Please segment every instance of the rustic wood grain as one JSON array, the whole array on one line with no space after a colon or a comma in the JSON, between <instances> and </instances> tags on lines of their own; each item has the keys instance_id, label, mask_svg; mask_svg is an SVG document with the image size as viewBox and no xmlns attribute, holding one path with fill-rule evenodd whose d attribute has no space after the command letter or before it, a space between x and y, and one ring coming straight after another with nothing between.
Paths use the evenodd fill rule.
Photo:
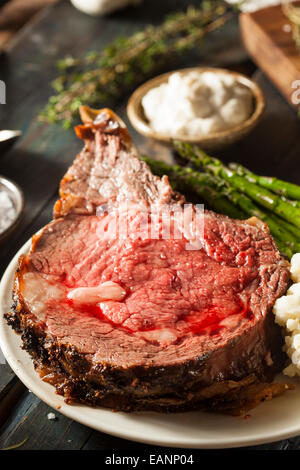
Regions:
<instances>
[{"instance_id":1,"label":"rustic wood grain","mask_svg":"<svg viewBox=\"0 0 300 470\"><path fill-rule=\"evenodd\" d=\"M95 431L69 419L50 408L31 393L27 392L21 399L7 421L5 428L0 436L0 449L14 445L28 439L20 449L25 450L39 449L40 450L104 450L108 451L113 450L128 450L152 452L161 452L161 448L138 443L122 439L99 432ZM56 420L49 420L47 416L49 412L54 412L56 416ZM174 449L164 448L164 451L174 452Z\"/></svg>"},{"instance_id":2,"label":"rustic wood grain","mask_svg":"<svg viewBox=\"0 0 300 470\"><path fill-rule=\"evenodd\" d=\"M276 85L289 102L291 106L295 107L296 105L292 103L292 95L294 91L292 88L292 83L300 78L300 55L292 36L292 32L286 32L284 29L285 25L291 24L282 11L281 6L276 6L267 9L263 9L252 13L244 13L240 15L240 20L241 32L245 46L254 60Z\"/></svg>"},{"instance_id":3,"label":"rustic wood grain","mask_svg":"<svg viewBox=\"0 0 300 470\"><path fill-rule=\"evenodd\" d=\"M21 395L24 392L25 388L14 374L8 365L9 364L0 364L0 428L8 417L11 409L14 405L17 400Z\"/></svg>"},{"instance_id":4,"label":"rustic wood grain","mask_svg":"<svg viewBox=\"0 0 300 470\"><path fill-rule=\"evenodd\" d=\"M14 36L18 30L22 27L37 14L40 10L59 0L0 0L0 47L4 47Z\"/></svg>"}]
</instances>

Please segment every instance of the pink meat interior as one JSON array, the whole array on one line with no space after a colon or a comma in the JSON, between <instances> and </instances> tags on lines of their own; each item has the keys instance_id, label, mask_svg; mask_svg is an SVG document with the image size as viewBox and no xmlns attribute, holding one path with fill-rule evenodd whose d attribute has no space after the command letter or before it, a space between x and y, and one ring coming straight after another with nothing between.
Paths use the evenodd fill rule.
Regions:
<instances>
[{"instance_id":1,"label":"pink meat interior","mask_svg":"<svg viewBox=\"0 0 300 470\"><path fill-rule=\"evenodd\" d=\"M233 329L245 321L251 322L255 316L255 306L263 285L259 276L257 257L270 256L274 251L270 237L255 240L255 250L253 244L253 234L261 235L261 231L248 225L227 223L224 217L217 227L215 220L206 215L202 249L189 250L186 238L176 239L142 239L135 236L136 228L132 219L129 225L131 233L127 239L111 238L112 220L109 215L102 216L76 216L57 221L47 227L38 241L33 252L28 256L28 270L49 283L60 287L60 295L48 295L41 319L47 324L50 332L59 336L58 316L73 318L74 314L87 324L101 326L103 332L119 329L129 335L134 334L148 342L162 346L180 342L185 337L217 334L220 330ZM121 301L107 301L100 304L75 304L66 297L71 289L81 287L94 287L106 281L113 281L126 290L126 297ZM264 307L260 299L260 316ZM269 299L265 298L266 306Z\"/></svg>"}]
</instances>

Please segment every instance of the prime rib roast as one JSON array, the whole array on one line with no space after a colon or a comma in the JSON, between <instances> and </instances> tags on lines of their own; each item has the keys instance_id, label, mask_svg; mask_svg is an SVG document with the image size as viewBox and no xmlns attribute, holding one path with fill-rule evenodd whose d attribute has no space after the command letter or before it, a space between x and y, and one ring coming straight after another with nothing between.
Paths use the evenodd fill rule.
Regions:
<instances>
[{"instance_id":1,"label":"prime rib roast","mask_svg":"<svg viewBox=\"0 0 300 470\"><path fill-rule=\"evenodd\" d=\"M139 159L125 125L113 112L107 109L96 111L82 106L81 113L83 124L76 127L76 132L85 144L60 184L60 198L54 206L54 220L33 236L30 253L20 258L15 278L13 311L6 315L8 323L22 336L23 346L32 356L36 369L44 380L52 384L68 403L78 402L127 411L137 410L180 411L195 409L217 410L234 414L241 413L262 401L285 391L289 385L271 383L276 373L282 370L285 360L280 329L274 322L271 309L276 299L286 291L289 276L288 265L282 258L266 226L255 218L247 221L234 220L205 210L202 214L203 229L195 242L192 231L182 231L183 237L174 236L179 225L177 211L185 205L184 197L173 191L166 176L162 178L153 175L147 165ZM154 227L157 236L137 236L138 230L150 216L149 207L155 208L157 217L148 227ZM172 208L170 237L162 237L164 225L160 207ZM191 224L195 222L196 207L189 205ZM121 234L122 224L127 224L126 237ZM112 237L117 225L119 232Z\"/></svg>"}]
</instances>

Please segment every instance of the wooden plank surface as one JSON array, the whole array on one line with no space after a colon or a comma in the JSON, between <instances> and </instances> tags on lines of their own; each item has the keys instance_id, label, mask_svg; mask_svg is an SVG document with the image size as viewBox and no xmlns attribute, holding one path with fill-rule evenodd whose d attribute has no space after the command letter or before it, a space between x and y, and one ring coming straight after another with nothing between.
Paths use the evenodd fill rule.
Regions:
<instances>
[{"instance_id":1,"label":"wooden plank surface","mask_svg":"<svg viewBox=\"0 0 300 470\"><path fill-rule=\"evenodd\" d=\"M4 48L22 26L27 22L38 12L43 8L58 0L0 0L0 49Z\"/></svg>"},{"instance_id":2,"label":"wooden plank surface","mask_svg":"<svg viewBox=\"0 0 300 470\"><path fill-rule=\"evenodd\" d=\"M291 106L296 107L292 100L293 92L292 83L300 78L300 56L292 35L290 22L284 14L280 5L269 8L260 10L252 13L244 13L240 15L240 24L243 41L248 51L254 60L258 65L269 77L281 91ZM290 26L290 30L286 32L286 26Z\"/></svg>"},{"instance_id":3,"label":"wooden plank surface","mask_svg":"<svg viewBox=\"0 0 300 470\"><path fill-rule=\"evenodd\" d=\"M54 63L68 53L82 55L88 50L100 49L119 34L127 34L142 27L149 22L159 22L163 13L191 3L191 1L167 0L158 3L160 8L153 8L154 1L145 0L144 9L133 9L101 19L88 17L73 9L68 1L63 1L43 12L22 32L5 61L0 64L0 79L5 80L7 85L7 105L0 107L0 126L23 129L24 135L11 150L0 158L0 173L18 182L25 192L26 204L24 219L16 232L1 249L0 270L2 274L13 255L31 235L50 220L59 180L81 146L72 131L64 131L60 127L37 123L37 115L46 103L51 90L49 84L56 74ZM299 121L277 91L262 74L258 72L256 79L265 92L268 106L264 118L257 129L245 140L220 154L224 160L240 161L254 170L267 174L283 176L287 179L300 183L299 160ZM0 431L0 448L15 444L28 437L23 449L131 449L152 448L109 436L89 429L55 412L59 418L55 421L48 421L47 414L52 410L31 393L14 394L15 404ZM236 67L247 58L239 43L235 24L224 31L224 35L215 34L199 55L199 63ZM140 151L159 158L173 159L170 149L140 136L128 126ZM0 398L18 382L7 366L0 366ZM300 448L299 437L290 440L259 447L271 449ZM125 102L116 110L127 122Z\"/></svg>"}]
</instances>

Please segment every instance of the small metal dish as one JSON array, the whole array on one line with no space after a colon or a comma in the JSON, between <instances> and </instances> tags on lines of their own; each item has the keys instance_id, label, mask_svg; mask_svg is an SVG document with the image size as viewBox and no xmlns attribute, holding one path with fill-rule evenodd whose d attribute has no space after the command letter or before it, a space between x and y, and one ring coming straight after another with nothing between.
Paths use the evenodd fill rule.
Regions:
<instances>
[{"instance_id":1,"label":"small metal dish","mask_svg":"<svg viewBox=\"0 0 300 470\"><path fill-rule=\"evenodd\" d=\"M199 144L202 148L210 150L222 148L239 140L248 134L258 123L261 118L265 108L265 101L263 93L259 86L253 81L242 74L225 69L208 67L197 67L178 70L166 73L158 76L148 81L138 88L131 96L128 102L127 109L128 118L133 126L138 132L147 137L166 142L171 143L174 138L154 131L150 126L145 116L141 102L143 97L150 89L158 86L168 81L169 76L175 72L188 73L192 71L202 72L209 71L216 73L229 74L235 77L237 81L250 89L253 96L253 111L250 117L242 123L224 131L214 132L204 137L192 138L182 135L176 136L176 139L193 144Z\"/></svg>"},{"instance_id":2,"label":"small metal dish","mask_svg":"<svg viewBox=\"0 0 300 470\"><path fill-rule=\"evenodd\" d=\"M13 203L16 211L15 217L8 228L4 232L0 233L0 244L7 240L8 236L12 234L12 233L16 228L19 224L22 218L24 211L24 195L21 189L16 183L9 179L2 176L0 176L0 191L6 191Z\"/></svg>"}]
</instances>

